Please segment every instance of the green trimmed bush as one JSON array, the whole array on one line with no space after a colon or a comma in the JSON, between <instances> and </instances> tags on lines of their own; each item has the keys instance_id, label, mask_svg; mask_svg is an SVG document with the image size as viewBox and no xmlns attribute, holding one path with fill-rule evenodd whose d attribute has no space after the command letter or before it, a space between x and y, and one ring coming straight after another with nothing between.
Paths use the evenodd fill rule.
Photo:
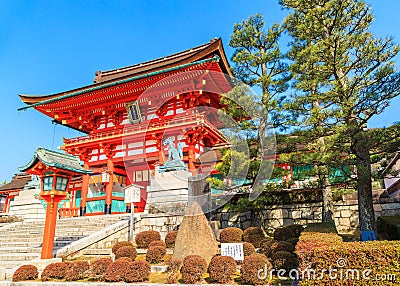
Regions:
<instances>
[{"instance_id":1,"label":"green trimmed bush","mask_svg":"<svg viewBox=\"0 0 400 286\"><path fill-rule=\"evenodd\" d=\"M291 228L285 227L279 227L281 228L277 228L274 232L274 239L277 241L285 241L292 238L296 238L296 234L295 233Z\"/></svg>"},{"instance_id":2,"label":"green trimmed bush","mask_svg":"<svg viewBox=\"0 0 400 286\"><path fill-rule=\"evenodd\" d=\"M149 244L153 241L157 241L161 240L161 236L159 232L151 230L147 230L149 231L143 231L137 234L135 238L135 241L139 249L140 248L148 248Z\"/></svg>"},{"instance_id":3,"label":"green trimmed bush","mask_svg":"<svg viewBox=\"0 0 400 286\"><path fill-rule=\"evenodd\" d=\"M400 216L382 216L377 218L377 229L380 239L391 240L400 240Z\"/></svg>"},{"instance_id":4,"label":"green trimmed bush","mask_svg":"<svg viewBox=\"0 0 400 286\"><path fill-rule=\"evenodd\" d=\"M146 261L140 260L142 261L135 261L131 263L128 264L127 272L126 273L124 277L125 282L131 283L135 282L139 282L148 281L151 271L151 264Z\"/></svg>"},{"instance_id":5,"label":"green trimmed bush","mask_svg":"<svg viewBox=\"0 0 400 286\"><path fill-rule=\"evenodd\" d=\"M208 268L208 272L212 281L216 281L218 283L232 283L233 281L233 275L236 271L237 267L237 264L233 258L228 256L214 256L211 260L211 261Z\"/></svg>"},{"instance_id":6,"label":"green trimmed bush","mask_svg":"<svg viewBox=\"0 0 400 286\"><path fill-rule=\"evenodd\" d=\"M297 269L298 265L298 262L295 255L291 252L287 251L277 251L272 255L271 260L274 269L285 269L286 271L286 275L288 275L290 270L293 269Z\"/></svg>"},{"instance_id":7,"label":"green trimmed bush","mask_svg":"<svg viewBox=\"0 0 400 286\"><path fill-rule=\"evenodd\" d=\"M36 266L32 265L22 265L24 266L20 266L14 273L12 279L13 282L23 281L34 280L38 278L38 270Z\"/></svg>"},{"instance_id":8,"label":"green trimmed bush","mask_svg":"<svg viewBox=\"0 0 400 286\"><path fill-rule=\"evenodd\" d=\"M118 259L124 257L129 259L132 261L134 261L137 256L137 252L135 247L129 246L123 246L119 248L115 254L115 259Z\"/></svg>"},{"instance_id":9,"label":"green trimmed bush","mask_svg":"<svg viewBox=\"0 0 400 286\"><path fill-rule=\"evenodd\" d=\"M112 248L112 253L116 254L119 248L127 246L134 247L133 243L128 241L120 241L122 242L117 242Z\"/></svg>"},{"instance_id":10,"label":"green trimmed bush","mask_svg":"<svg viewBox=\"0 0 400 286\"><path fill-rule=\"evenodd\" d=\"M250 256L245 258L240 270L241 274L242 282L248 284L252 284L256 285L265 284L264 280L259 279L258 274L259 270L262 269L271 269L271 264L266 256L262 254L254 254Z\"/></svg>"},{"instance_id":11,"label":"green trimmed bush","mask_svg":"<svg viewBox=\"0 0 400 286\"><path fill-rule=\"evenodd\" d=\"M206 272L207 268L207 263L205 259L198 255L189 255L185 257L183 261L183 265L181 269L182 279L185 284L193 284L200 283L202 280L202 275Z\"/></svg>"},{"instance_id":12,"label":"green trimmed bush","mask_svg":"<svg viewBox=\"0 0 400 286\"><path fill-rule=\"evenodd\" d=\"M238 243L242 241L243 232L240 228L232 227L227 227L229 228L222 229L220 233L220 242L223 243Z\"/></svg>"},{"instance_id":13,"label":"green trimmed bush","mask_svg":"<svg viewBox=\"0 0 400 286\"><path fill-rule=\"evenodd\" d=\"M260 246L261 241L266 238L264 231L259 227L250 227L246 229L245 229L243 233L243 241L248 242L252 244L257 248L261 247Z\"/></svg>"},{"instance_id":14,"label":"green trimmed bush","mask_svg":"<svg viewBox=\"0 0 400 286\"><path fill-rule=\"evenodd\" d=\"M275 252L281 251L285 251L293 253L295 249L295 246L292 244L288 242L284 241L280 241L273 243L271 247L272 252L272 256Z\"/></svg>"},{"instance_id":15,"label":"green trimmed bush","mask_svg":"<svg viewBox=\"0 0 400 286\"><path fill-rule=\"evenodd\" d=\"M169 231L166 235L165 239L166 247L169 248L174 248L175 244L176 237L177 235L177 231Z\"/></svg>"}]
</instances>

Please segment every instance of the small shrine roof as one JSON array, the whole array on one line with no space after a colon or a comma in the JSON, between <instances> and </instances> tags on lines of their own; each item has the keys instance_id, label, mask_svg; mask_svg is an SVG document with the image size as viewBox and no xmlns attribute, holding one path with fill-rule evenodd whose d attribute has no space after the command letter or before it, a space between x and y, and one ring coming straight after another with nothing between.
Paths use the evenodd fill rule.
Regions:
<instances>
[{"instance_id":1,"label":"small shrine roof","mask_svg":"<svg viewBox=\"0 0 400 286\"><path fill-rule=\"evenodd\" d=\"M1 186L0 187L0 192L2 193L6 191L21 190L25 187L25 186L31 179L31 175L23 173L22 174L18 174L14 175L11 181L11 182L5 184Z\"/></svg>"},{"instance_id":2,"label":"small shrine roof","mask_svg":"<svg viewBox=\"0 0 400 286\"><path fill-rule=\"evenodd\" d=\"M81 165L78 157L59 152L40 147L39 147L34 154L34 155L30 162L23 166L19 168L18 167L19 171L26 171L30 169L36 165L40 160L44 165L61 169L78 173L87 174L92 173L92 171L84 169Z\"/></svg>"}]
</instances>

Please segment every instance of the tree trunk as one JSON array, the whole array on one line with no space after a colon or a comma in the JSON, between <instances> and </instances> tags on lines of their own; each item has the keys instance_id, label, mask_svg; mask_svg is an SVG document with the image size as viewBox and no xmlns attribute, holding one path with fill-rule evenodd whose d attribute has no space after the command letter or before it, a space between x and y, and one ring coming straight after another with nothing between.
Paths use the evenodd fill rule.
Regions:
<instances>
[{"instance_id":1,"label":"tree trunk","mask_svg":"<svg viewBox=\"0 0 400 286\"><path fill-rule=\"evenodd\" d=\"M359 215L360 231L376 231L375 217L372 198L371 162L366 140L369 140L363 135L363 131L359 131L357 135L355 136L352 148L353 153L356 157L357 181L358 201Z\"/></svg>"},{"instance_id":2,"label":"tree trunk","mask_svg":"<svg viewBox=\"0 0 400 286\"><path fill-rule=\"evenodd\" d=\"M322 219L323 222L333 222L333 200L332 191L330 187L329 186L325 186L322 191L323 199Z\"/></svg>"}]
</instances>

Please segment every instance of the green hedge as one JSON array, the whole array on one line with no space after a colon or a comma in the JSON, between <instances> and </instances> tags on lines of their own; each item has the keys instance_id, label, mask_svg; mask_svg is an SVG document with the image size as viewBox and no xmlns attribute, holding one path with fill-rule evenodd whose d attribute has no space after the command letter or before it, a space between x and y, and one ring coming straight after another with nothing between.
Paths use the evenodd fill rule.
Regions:
<instances>
[{"instance_id":1,"label":"green hedge","mask_svg":"<svg viewBox=\"0 0 400 286\"><path fill-rule=\"evenodd\" d=\"M296 253L299 258L299 274L300 278L304 278L299 285L400 285L400 241L394 241L352 242L343 242L340 236L338 236L335 229L328 225L313 225L306 228L306 230L302 233L296 246Z\"/></svg>"},{"instance_id":2,"label":"green hedge","mask_svg":"<svg viewBox=\"0 0 400 286\"><path fill-rule=\"evenodd\" d=\"M378 229L378 233L380 238L388 240L400 240L400 216L380 216L377 221Z\"/></svg>"}]
</instances>

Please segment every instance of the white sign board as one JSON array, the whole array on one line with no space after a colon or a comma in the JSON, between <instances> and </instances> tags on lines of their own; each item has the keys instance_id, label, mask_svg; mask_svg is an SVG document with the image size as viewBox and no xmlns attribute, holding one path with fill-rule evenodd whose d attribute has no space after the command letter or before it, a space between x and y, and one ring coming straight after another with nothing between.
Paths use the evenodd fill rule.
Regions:
<instances>
[{"instance_id":1,"label":"white sign board","mask_svg":"<svg viewBox=\"0 0 400 286\"><path fill-rule=\"evenodd\" d=\"M244 260L243 243L221 243L221 255L224 256L229 256L233 258L237 261L242 261Z\"/></svg>"},{"instance_id":2,"label":"white sign board","mask_svg":"<svg viewBox=\"0 0 400 286\"><path fill-rule=\"evenodd\" d=\"M125 188L125 197L124 202L127 203L131 203L140 202L141 199L140 194L140 186L135 185L131 185Z\"/></svg>"}]
</instances>

